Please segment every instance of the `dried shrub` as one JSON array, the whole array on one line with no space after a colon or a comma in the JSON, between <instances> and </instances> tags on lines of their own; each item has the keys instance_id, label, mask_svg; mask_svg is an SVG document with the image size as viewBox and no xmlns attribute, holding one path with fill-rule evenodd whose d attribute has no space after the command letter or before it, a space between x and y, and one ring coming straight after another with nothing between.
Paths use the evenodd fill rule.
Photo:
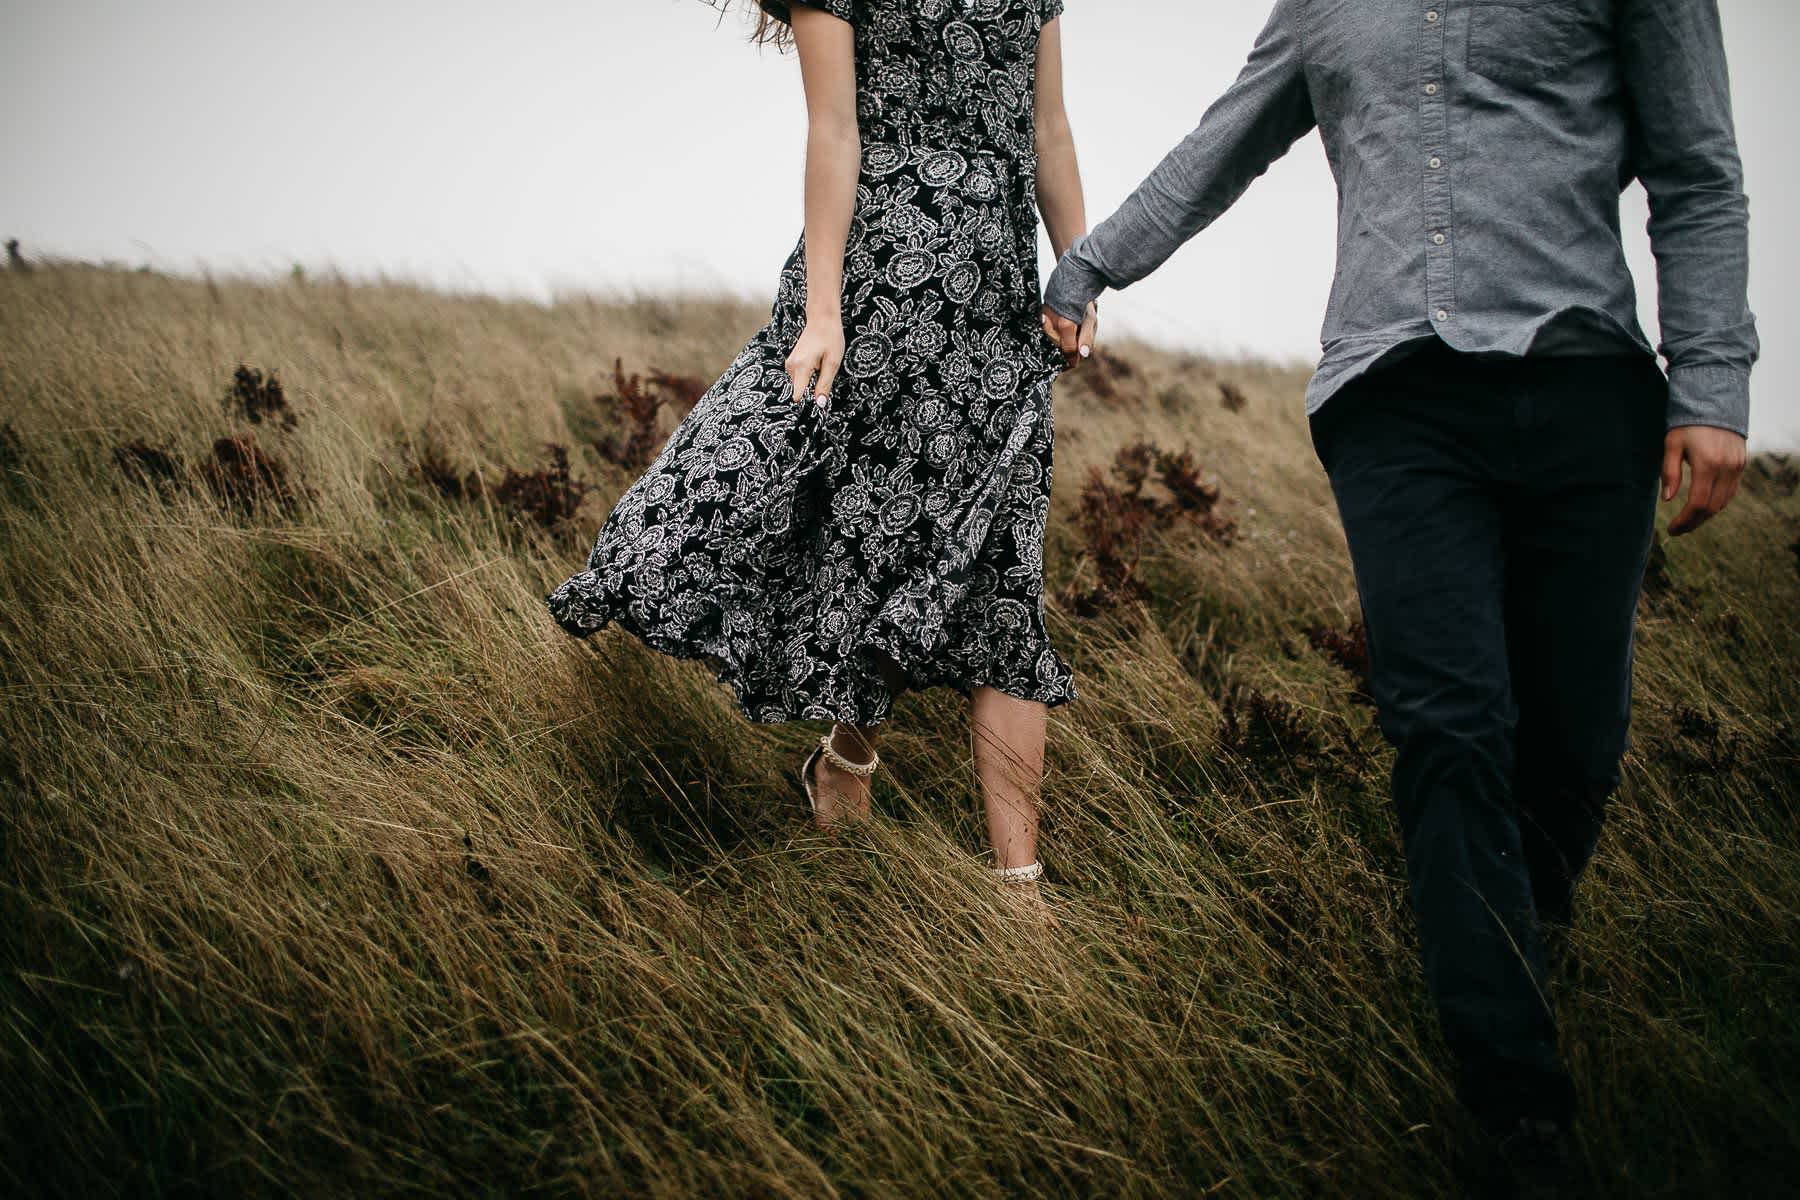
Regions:
<instances>
[{"instance_id":1,"label":"dried shrub","mask_svg":"<svg viewBox=\"0 0 1800 1200\"><path fill-rule=\"evenodd\" d=\"M651 370L648 383L662 393L663 406L678 416L684 416L694 408L711 385L701 377L676 375L659 370Z\"/></svg>"},{"instance_id":2,"label":"dried shrub","mask_svg":"<svg viewBox=\"0 0 1800 1200\"><path fill-rule=\"evenodd\" d=\"M1223 718L1220 736L1221 745L1233 754L1250 759L1290 761L1320 757L1321 747L1297 710L1290 703L1251 687L1240 685L1228 692L1223 703Z\"/></svg>"},{"instance_id":3,"label":"dried shrub","mask_svg":"<svg viewBox=\"0 0 1800 1200\"><path fill-rule=\"evenodd\" d=\"M1716 714L1685 703L1676 706L1671 717L1676 737L1670 747L1670 756L1685 769L1711 773L1729 771L1739 764L1741 747L1738 739L1726 731L1722 722Z\"/></svg>"},{"instance_id":4,"label":"dried shrub","mask_svg":"<svg viewBox=\"0 0 1800 1200\"><path fill-rule=\"evenodd\" d=\"M286 465L278 458L257 446L251 434L235 437L221 437L213 443L211 458L200 465L199 475L220 502L248 514L272 505L290 514L298 504L299 489L291 480Z\"/></svg>"},{"instance_id":5,"label":"dried shrub","mask_svg":"<svg viewBox=\"0 0 1800 1200\"><path fill-rule=\"evenodd\" d=\"M1800 468L1796 468L1791 454L1768 452L1752 457L1744 476L1744 484L1750 491L1790 498L1800 489Z\"/></svg>"},{"instance_id":6,"label":"dried shrub","mask_svg":"<svg viewBox=\"0 0 1800 1200\"><path fill-rule=\"evenodd\" d=\"M414 465L417 476L440 495L451 500L479 499L484 493L481 477L474 471L458 473L440 444L433 438L426 438L419 448Z\"/></svg>"},{"instance_id":7,"label":"dried shrub","mask_svg":"<svg viewBox=\"0 0 1800 1200\"><path fill-rule=\"evenodd\" d=\"M651 463L664 440L659 427L660 415L665 408L678 416L685 416L706 392L708 384L697 377L676 375L652 369L647 380L641 373L625 374L621 359L615 359L613 393L595 397L595 404L612 415L621 427L621 432L610 437L595 440L591 445L605 459L629 470L641 470Z\"/></svg>"},{"instance_id":8,"label":"dried shrub","mask_svg":"<svg viewBox=\"0 0 1800 1200\"><path fill-rule=\"evenodd\" d=\"M155 488L160 492L164 492L179 482L183 472L182 464L172 452L155 447L140 439L134 440L114 447L113 458L123 475L133 483Z\"/></svg>"},{"instance_id":9,"label":"dried shrub","mask_svg":"<svg viewBox=\"0 0 1800 1200\"><path fill-rule=\"evenodd\" d=\"M1121 390L1121 385L1127 384L1136 378L1138 373L1134 365L1127 360L1103 348L1096 348L1076 376L1085 381L1090 392L1098 399L1110 407L1119 408L1125 405L1127 398Z\"/></svg>"},{"instance_id":10,"label":"dried shrub","mask_svg":"<svg viewBox=\"0 0 1800 1200\"><path fill-rule=\"evenodd\" d=\"M1220 489L1202 479L1190 452L1170 453L1142 440L1119 450L1109 478L1095 467L1083 491L1077 518L1087 557L1098 578L1090 590L1066 589L1062 601L1080 615L1093 615L1129 601L1149 598L1139 570L1147 546L1178 524L1195 527L1217 543L1229 544L1235 534L1235 522L1218 512ZM1168 498L1145 491L1154 479Z\"/></svg>"},{"instance_id":11,"label":"dried shrub","mask_svg":"<svg viewBox=\"0 0 1800 1200\"><path fill-rule=\"evenodd\" d=\"M547 529L554 529L573 518L591 485L572 479L567 449L563 445L547 445L548 465L528 473L508 469L504 479L494 490L495 499L519 518L533 522Z\"/></svg>"},{"instance_id":12,"label":"dried shrub","mask_svg":"<svg viewBox=\"0 0 1800 1200\"><path fill-rule=\"evenodd\" d=\"M1235 414L1244 411L1248 403L1247 397L1240 389L1230 382L1221 380L1218 385L1221 399L1221 406L1227 411Z\"/></svg>"},{"instance_id":13,"label":"dried shrub","mask_svg":"<svg viewBox=\"0 0 1800 1200\"><path fill-rule=\"evenodd\" d=\"M1357 686L1352 699L1358 704L1374 704L1370 683L1370 654L1365 623L1359 620L1352 623L1346 631L1315 624L1306 631L1307 639L1313 648L1324 655L1353 677Z\"/></svg>"},{"instance_id":14,"label":"dried shrub","mask_svg":"<svg viewBox=\"0 0 1800 1200\"><path fill-rule=\"evenodd\" d=\"M33 269L31 263L23 256L18 238L7 239L6 248L9 269L22 273L29 273Z\"/></svg>"},{"instance_id":15,"label":"dried shrub","mask_svg":"<svg viewBox=\"0 0 1800 1200\"><path fill-rule=\"evenodd\" d=\"M266 421L283 429L292 429L297 423L297 417L290 407L283 388L276 373L272 371L266 375L258 369L241 363L236 370L224 401L227 411L236 412L256 425Z\"/></svg>"}]
</instances>

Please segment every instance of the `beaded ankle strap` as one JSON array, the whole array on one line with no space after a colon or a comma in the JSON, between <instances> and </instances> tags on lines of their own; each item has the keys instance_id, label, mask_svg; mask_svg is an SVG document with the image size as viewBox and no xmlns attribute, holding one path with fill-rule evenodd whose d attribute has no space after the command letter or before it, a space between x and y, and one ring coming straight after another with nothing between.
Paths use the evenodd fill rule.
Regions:
<instances>
[{"instance_id":1,"label":"beaded ankle strap","mask_svg":"<svg viewBox=\"0 0 1800 1200\"><path fill-rule=\"evenodd\" d=\"M871 758L867 763L856 763L848 759L836 750L832 742L832 733L826 733L820 740L820 746L823 757L836 768L854 777L866 779L874 774L880 763L879 754L870 748Z\"/></svg>"},{"instance_id":2,"label":"beaded ankle strap","mask_svg":"<svg viewBox=\"0 0 1800 1200\"><path fill-rule=\"evenodd\" d=\"M1021 883L1038 881L1045 871L1040 860L1029 864L1024 866L1008 868L991 868L997 880L1003 883Z\"/></svg>"}]
</instances>

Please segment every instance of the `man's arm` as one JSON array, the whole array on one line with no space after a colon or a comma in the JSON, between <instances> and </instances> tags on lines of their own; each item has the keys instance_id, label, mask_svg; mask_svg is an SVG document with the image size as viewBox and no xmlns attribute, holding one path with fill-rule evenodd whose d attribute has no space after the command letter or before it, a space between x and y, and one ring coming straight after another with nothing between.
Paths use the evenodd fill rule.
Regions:
<instances>
[{"instance_id":1,"label":"man's arm","mask_svg":"<svg viewBox=\"0 0 1800 1200\"><path fill-rule=\"evenodd\" d=\"M1088 303L1107 287L1121 288L1153 272L1178 248L1228 209L1260 174L1316 124L1304 77L1295 0L1279 0L1243 71L1227 92L1209 109L1193 132L1171 151L1115 213L1075 244L1055 270L1046 288L1046 307L1066 320L1079 323Z\"/></svg>"},{"instance_id":2,"label":"man's arm","mask_svg":"<svg viewBox=\"0 0 1800 1200\"><path fill-rule=\"evenodd\" d=\"M1623 72L1633 112L1633 165L1650 201L1649 233L1657 264L1662 351L1668 361L1671 393L1662 498L1671 500L1679 490L1684 461L1691 475L1687 502L1669 527L1673 534L1687 533L1724 508L1736 491L1746 458L1750 372L1760 348L1748 301L1748 210L1734 128L1717 0L1622 0L1620 39Z\"/></svg>"}]
</instances>

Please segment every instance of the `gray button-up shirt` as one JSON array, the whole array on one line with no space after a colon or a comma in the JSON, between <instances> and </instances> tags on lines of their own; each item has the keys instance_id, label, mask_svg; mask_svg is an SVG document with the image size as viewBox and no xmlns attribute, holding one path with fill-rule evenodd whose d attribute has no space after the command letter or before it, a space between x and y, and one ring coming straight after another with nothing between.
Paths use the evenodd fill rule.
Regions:
<instances>
[{"instance_id":1,"label":"gray button-up shirt","mask_svg":"<svg viewBox=\"0 0 1800 1200\"><path fill-rule=\"evenodd\" d=\"M1237 81L1113 215L1076 243L1048 281L1046 304L1073 319L1106 287L1121 288L1143 277L1228 208L1268 165L1317 124L1338 186L1338 261L1322 334L1324 357L1307 393L1309 413L1370 366L1434 337L1469 352L1560 355L1652 351L1636 318L1635 292L1620 240L1620 192L1635 177L1647 188L1659 281L1662 337L1671 380L1670 425L1703 424L1747 432L1749 374L1759 346L1747 298L1747 216L1716 0L1280 0Z\"/></svg>"}]
</instances>

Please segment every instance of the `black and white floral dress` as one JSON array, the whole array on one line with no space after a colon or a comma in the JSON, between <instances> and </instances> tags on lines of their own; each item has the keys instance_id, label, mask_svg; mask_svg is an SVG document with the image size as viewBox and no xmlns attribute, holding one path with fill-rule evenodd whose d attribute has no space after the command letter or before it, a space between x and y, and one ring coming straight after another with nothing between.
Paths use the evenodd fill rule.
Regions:
<instances>
[{"instance_id":1,"label":"black and white floral dress","mask_svg":"<svg viewBox=\"0 0 1800 1200\"><path fill-rule=\"evenodd\" d=\"M608 516L584 569L545 598L555 621L578 637L616 623L665 654L709 660L753 720L827 719L873 725L887 717L893 700L880 663L898 664L910 687L987 685L1014 696L1057 706L1076 697L1070 669L1045 635L1042 551L1052 483L1052 384L1064 362L1040 326L1033 104L1038 36L1063 0L809 0L854 25L862 165L844 265L845 362L826 408L796 403L783 364L805 325L805 241L786 262L770 323L757 333ZM764 9L785 20L787 4L763 0Z\"/></svg>"}]
</instances>

